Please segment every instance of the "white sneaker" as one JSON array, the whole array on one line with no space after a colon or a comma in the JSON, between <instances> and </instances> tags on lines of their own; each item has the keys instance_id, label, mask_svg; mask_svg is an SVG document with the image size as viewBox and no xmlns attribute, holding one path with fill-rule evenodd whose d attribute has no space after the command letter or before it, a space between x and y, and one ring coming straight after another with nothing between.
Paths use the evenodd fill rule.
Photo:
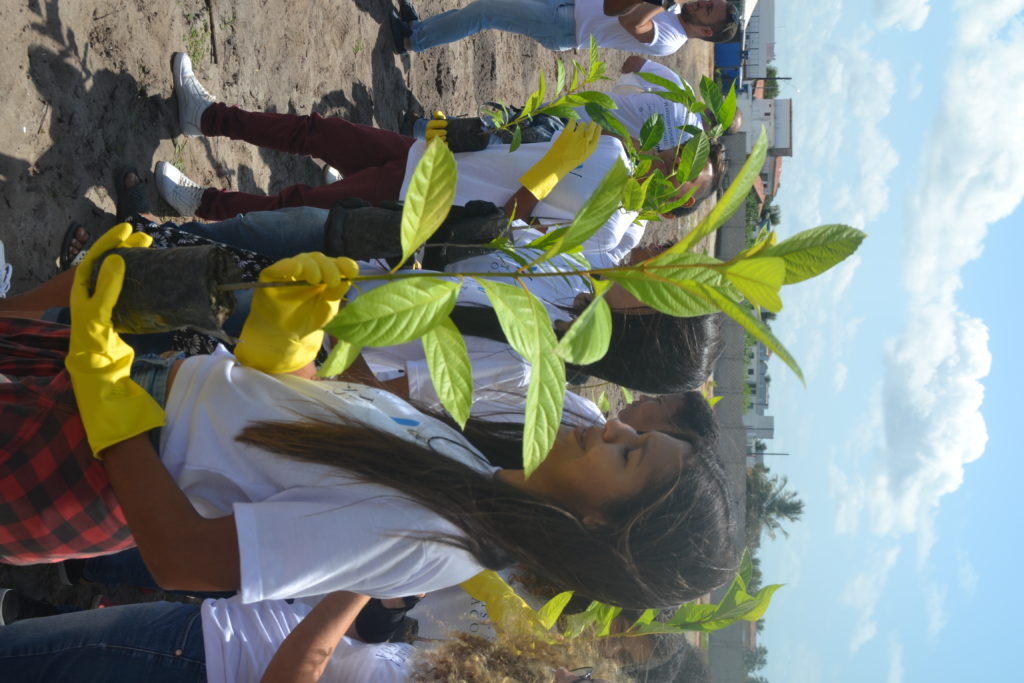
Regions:
<instances>
[{"instance_id":1,"label":"white sneaker","mask_svg":"<svg viewBox=\"0 0 1024 683\"><path fill-rule=\"evenodd\" d=\"M339 181L343 179L343 175L338 170L331 166L325 164L322 170L322 181L323 185L328 185Z\"/></svg>"},{"instance_id":2,"label":"white sneaker","mask_svg":"<svg viewBox=\"0 0 1024 683\"><path fill-rule=\"evenodd\" d=\"M5 298L11 287L12 274L13 270L12 265L6 262L4 244L0 240L0 298Z\"/></svg>"},{"instance_id":3,"label":"white sneaker","mask_svg":"<svg viewBox=\"0 0 1024 683\"><path fill-rule=\"evenodd\" d=\"M173 55L172 62L173 86L178 105L179 124L182 134L193 137L202 136L200 121L203 113L216 100L202 86L193 72L191 60L187 54L178 52Z\"/></svg>"},{"instance_id":4,"label":"white sneaker","mask_svg":"<svg viewBox=\"0 0 1024 683\"><path fill-rule=\"evenodd\" d=\"M188 217L196 214L202 199L203 194L207 188L202 187L187 177L171 164L162 161L157 164L154 176L158 193L179 215Z\"/></svg>"}]
</instances>

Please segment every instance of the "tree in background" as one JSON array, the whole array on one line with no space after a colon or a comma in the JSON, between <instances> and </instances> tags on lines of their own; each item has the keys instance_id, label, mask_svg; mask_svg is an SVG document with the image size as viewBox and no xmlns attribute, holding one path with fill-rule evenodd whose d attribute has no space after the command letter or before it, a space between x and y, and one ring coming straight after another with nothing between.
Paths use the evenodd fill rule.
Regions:
<instances>
[{"instance_id":1,"label":"tree in background","mask_svg":"<svg viewBox=\"0 0 1024 683\"><path fill-rule=\"evenodd\" d=\"M783 523L799 521L804 511L804 504L795 491L787 490L788 480L785 476L768 476L769 468L759 464L747 472L746 502L746 531L748 547L759 547L762 532L766 532L773 540L778 532L788 536Z\"/></svg>"},{"instance_id":2,"label":"tree in background","mask_svg":"<svg viewBox=\"0 0 1024 683\"><path fill-rule=\"evenodd\" d=\"M759 645L751 650L749 649L743 652L745 670L749 673L757 671L763 668L767 663L767 657L768 651L765 646Z\"/></svg>"},{"instance_id":3,"label":"tree in background","mask_svg":"<svg viewBox=\"0 0 1024 683\"><path fill-rule=\"evenodd\" d=\"M779 93L778 74L778 69L772 66L768 66L766 71L767 75L765 80L765 84L763 94L764 99L773 99L777 97Z\"/></svg>"}]
</instances>

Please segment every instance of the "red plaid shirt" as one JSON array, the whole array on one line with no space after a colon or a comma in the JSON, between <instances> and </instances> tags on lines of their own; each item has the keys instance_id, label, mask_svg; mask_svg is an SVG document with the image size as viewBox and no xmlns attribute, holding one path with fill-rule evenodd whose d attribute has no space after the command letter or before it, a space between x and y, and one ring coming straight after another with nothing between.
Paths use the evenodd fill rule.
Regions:
<instances>
[{"instance_id":1,"label":"red plaid shirt","mask_svg":"<svg viewBox=\"0 0 1024 683\"><path fill-rule=\"evenodd\" d=\"M70 378L63 365L68 346L69 327L44 321L0 317L0 562L21 565L60 561L118 552L134 545L121 509L111 489L101 462L93 458L78 414Z\"/></svg>"}]
</instances>

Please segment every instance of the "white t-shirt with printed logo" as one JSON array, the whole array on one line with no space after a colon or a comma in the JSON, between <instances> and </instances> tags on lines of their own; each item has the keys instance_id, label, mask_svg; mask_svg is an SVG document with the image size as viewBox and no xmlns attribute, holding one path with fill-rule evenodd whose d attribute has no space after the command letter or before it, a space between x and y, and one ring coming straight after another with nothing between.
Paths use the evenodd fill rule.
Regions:
<instances>
[{"instance_id":1,"label":"white t-shirt with printed logo","mask_svg":"<svg viewBox=\"0 0 1024 683\"><path fill-rule=\"evenodd\" d=\"M595 39L598 46L657 56L666 56L676 52L686 43L687 35L680 22L678 15L666 12L659 12L652 17L654 35L650 43L643 43L623 28L616 17L604 15L603 0L575 0L575 12L578 47L588 47L591 34Z\"/></svg>"},{"instance_id":2,"label":"white t-shirt with printed logo","mask_svg":"<svg viewBox=\"0 0 1024 683\"><path fill-rule=\"evenodd\" d=\"M260 680L274 655L287 636L312 609L319 599L297 600L291 604L282 600L269 600L247 605L235 598L204 601L201 610L208 683L254 683ZM411 645L400 643L367 644L345 637L339 642L320 679L321 683L407 683L412 666L411 660L415 650Z\"/></svg>"},{"instance_id":3,"label":"white t-shirt with printed logo","mask_svg":"<svg viewBox=\"0 0 1024 683\"><path fill-rule=\"evenodd\" d=\"M455 526L387 487L363 483L337 468L298 462L234 440L246 425L259 420L289 421L308 417L335 418L339 414L412 441L430 445L442 457L451 457L491 477L496 471L455 429L421 413L393 394L356 384L311 381L288 375L268 375L238 364L230 353L220 349L212 355L188 358L182 363L168 398L160 452L166 467L201 515L210 518L234 514L239 544L242 599L247 602L278 598L320 595L342 589L382 598L399 597L455 585L482 570L471 555L447 545L420 540L425 537L460 533Z\"/></svg>"}]
</instances>

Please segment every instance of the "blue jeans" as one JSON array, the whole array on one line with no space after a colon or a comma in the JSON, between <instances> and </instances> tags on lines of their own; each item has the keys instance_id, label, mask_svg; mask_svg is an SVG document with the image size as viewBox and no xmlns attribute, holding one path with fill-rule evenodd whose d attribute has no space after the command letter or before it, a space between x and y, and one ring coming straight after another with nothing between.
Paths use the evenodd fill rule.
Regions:
<instances>
[{"instance_id":1,"label":"blue jeans","mask_svg":"<svg viewBox=\"0 0 1024 683\"><path fill-rule=\"evenodd\" d=\"M325 209L309 207L288 207L270 211L249 212L230 219L211 223L189 222L178 226L181 231L197 235L231 246L253 251L274 260L290 257L303 252L322 251L324 247L324 226L329 212Z\"/></svg>"},{"instance_id":2,"label":"blue jeans","mask_svg":"<svg viewBox=\"0 0 1024 683\"><path fill-rule=\"evenodd\" d=\"M0 670L5 681L45 681L49 683L92 681L144 681L151 683L206 682L206 671L200 605L155 602L83 611L23 620L7 626L0 626Z\"/></svg>"},{"instance_id":3,"label":"blue jeans","mask_svg":"<svg viewBox=\"0 0 1024 683\"><path fill-rule=\"evenodd\" d=\"M441 45L457 41L488 29L494 29L526 35L550 50L561 51L577 47L575 11L575 0L475 0L461 9L448 11L412 24L412 32L409 38L411 50L417 52Z\"/></svg>"},{"instance_id":4,"label":"blue jeans","mask_svg":"<svg viewBox=\"0 0 1024 683\"><path fill-rule=\"evenodd\" d=\"M127 585L154 590L163 590L152 577L136 547L110 555L100 556L79 561L82 565L82 574L86 580L111 586ZM164 592L198 597L225 598L233 596L235 592L173 591Z\"/></svg>"}]
</instances>

